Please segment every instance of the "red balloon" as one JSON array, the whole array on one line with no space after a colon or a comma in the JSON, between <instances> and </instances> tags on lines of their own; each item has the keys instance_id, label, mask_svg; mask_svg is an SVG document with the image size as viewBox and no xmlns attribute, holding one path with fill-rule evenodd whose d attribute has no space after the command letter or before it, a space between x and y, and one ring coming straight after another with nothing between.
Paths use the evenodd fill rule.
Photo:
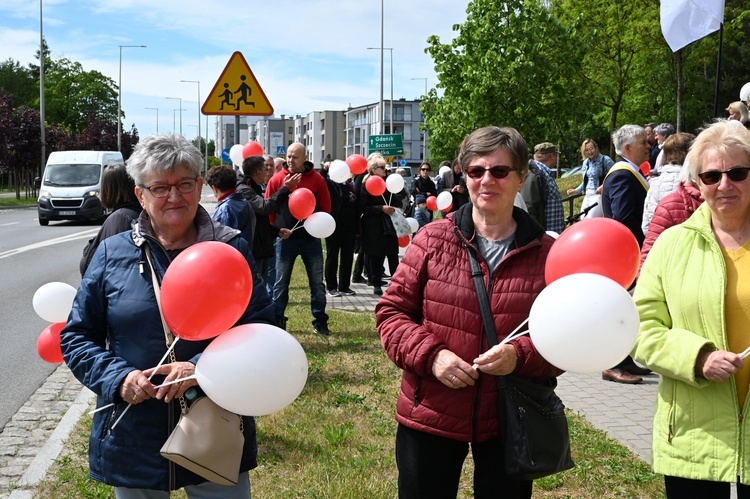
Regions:
<instances>
[{"instance_id":1,"label":"red balloon","mask_svg":"<svg viewBox=\"0 0 750 499\"><path fill-rule=\"evenodd\" d=\"M643 176L646 177L651 174L651 166L649 162L645 160L639 167L639 169Z\"/></svg>"},{"instance_id":2,"label":"red balloon","mask_svg":"<svg viewBox=\"0 0 750 499\"><path fill-rule=\"evenodd\" d=\"M437 209L437 197L435 196L428 196L426 200L426 204L428 209L432 211L438 210Z\"/></svg>"},{"instance_id":3,"label":"red balloon","mask_svg":"<svg viewBox=\"0 0 750 499\"><path fill-rule=\"evenodd\" d=\"M251 156L263 156L263 149L261 145L257 142L253 141L249 141L248 143L244 145L242 150L242 154L243 160Z\"/></svg>"},{"instance_id":4,"label":"red balloon","mask_svg":"<svg viewBox=\"0 0 750 499\"><path fill-rule=\"evenodd\" d=\"M350 169L351 173L355 175L360 174L365 172L367 168L367 161L365 157L359 154L353 154L346 158L346 162Z\"/></svg>"},{"instance_id":5,"label":"red balloon","mask_svg":"<svg viewBox=\"0 0 750 499\"><path fill-rule=\"evenodd\" d=\"M405 235L398 238L398 243L399 247L406 247L410 243L410 239L409 235Z\"/></svg>"},{"instance_id":6,"label":"red balloon","mask_svg":"<svg viewBox=\"0 0 750 499\"><path fill-rule=\"evenodd\" d=\"M386 185L384 179L376 175L371 175L365 183L365 187L368 193L374 197L380 196L384 193L386 189Z\"/></svg>"},{"instance_id":7,"label":"red balloon","mask_svg":"<svg viewBox=\"0 0 750 499\"><path fill-rule=\"evenodd\" d=\"M637 240L627 227L621 223L612 219L598 217L586 219L573 225L562 233L552 246L547 258L545 270L545 280L548 285L564 276L577 273L594 273L610 278L627 289L633 282L639 269L640 251Z\"/></svg>"},{"instance_id":8,"label":"red balloon","mask_svg":"<svg viewBox=\"0 0 750 499\"><path fill-rule=\"evenodd\" d=\"M313 213L316 205L315 195L308 188L297 188L290 194L288 202L290 212L297 220L305 220Z\"/></svg>"},{"instance_id":9,"label":"red balloon","mask_svg":"<svg viewBox=\"0 0 750 499\"><path fill-rule=\"evenodd\" d=\"M61 339L60 334L66 323L64 322L58 322L50 325L43 330L37 340L36 348L40 358L49 363L58 364L64 362L61 347Z\"/></svg>"},{"instance_id":10,"label":"red balloon","mask_svg":"<svg viewBox=\"0 0 750 499\"><path fill-rule=\"evenodd\" d=\"M216 241L207 241L192 245L179 254L169 266L164 276L161 288L161 299L163 315L167 324L175 335L182 339L194 341L210 339L226 331L235 325L245 311L250 301L253 285L251 270L244 256L237 250L228 244Z\"/></svg>"}]
</instances>

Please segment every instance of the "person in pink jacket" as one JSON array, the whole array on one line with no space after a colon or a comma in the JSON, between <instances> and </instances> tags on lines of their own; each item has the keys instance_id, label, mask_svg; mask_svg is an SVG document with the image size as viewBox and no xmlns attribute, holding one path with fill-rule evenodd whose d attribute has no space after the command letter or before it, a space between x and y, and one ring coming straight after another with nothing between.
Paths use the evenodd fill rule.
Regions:
<instances>
[{"instance_id":1,"label":"person in pink jacket","mask_svg":"<svg viewBox=\"0 0 750 499\"><path fill-rule=\"evenodd\" d=\"M524 211L513 206L515 197L522 185L528 162L528 147L519 133L513 128L484 127L472 132L461 144L458 156L471 201L444 219L425 225L415 236L376 309L377 328L387 355L403 372L396 414L397 423L396 452L399 498L456 498L463 463L471 447L474 464L474 497L491 497L522 498L531 498L533 481L512 479L503 473L504 438L498 424L495 375L512 374L535 381L560 375L561 371L544 360L526 335L489 350L470 266L468 247L478 253L498 340L505 338L528 317L532 303L545 286L544 271L546 257L554 240Z\"/></svg>"}]
</instances>

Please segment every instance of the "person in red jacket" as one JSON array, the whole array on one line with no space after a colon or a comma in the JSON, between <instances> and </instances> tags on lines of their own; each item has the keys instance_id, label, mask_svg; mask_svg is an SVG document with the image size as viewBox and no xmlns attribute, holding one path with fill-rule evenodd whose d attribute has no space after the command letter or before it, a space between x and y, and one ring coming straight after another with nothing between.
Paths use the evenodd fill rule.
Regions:
<instances>
[{"instance_id":1,"label":"person in red jacket","mask_svg":"<svg viewBox=\"0 0 750 499\"><path fill-rule=\"evenodd\" d=\"M553 240L525 211L514 207L515 197L522 185L528 162L528 148L522 136L513 128L484 127L466 136L459 149L458 161L465 175L470 201L445 219L426 224L415 236L376 309L376 325L388 357L403 371L397 406L396 458L399 474L399 498L456 497L463 463L471 446L474 463L474 497L492 497L531 498L532 481L513 479L503 474L504 438L498 424L495 375L513 374L534 381L557 376L563 372L544 360L526 335L489 350L468 257L468 246L478 253L499 341L507 336L528 317L533 302L545 286L544 267Z\"/></svg>"},{"instance_id":2,"label":"person in red jacket","mask_svg":"<svg viewBox=\"0 0 750 499\"><path fill-rule=\"evenodd\" d=\"M321 240L312 236L301 226L292 232L289 238L280 240L276 247L276 279L273 290L273 299L277 325L285 330L287 319L284 314L288 301L292 270L297 257L301 256L309 280L314 332L326 336L330 334L326 309L326 292L323 280L323 260ZM331 199L326 181L314 168L314 164L308 161L304 144L294 143L287 148L287 162L285 167L275 174L268 183L264 196L268 200L283 186L287 175L302 174L297 188L307 188L314 194L316 201L315 212L322 211L331 214ZM293 217L289 209L289 197L279 200L277 211L269 215L270 222L280 229L293 229L298 220Z\"/></svg>"}]
</instances>

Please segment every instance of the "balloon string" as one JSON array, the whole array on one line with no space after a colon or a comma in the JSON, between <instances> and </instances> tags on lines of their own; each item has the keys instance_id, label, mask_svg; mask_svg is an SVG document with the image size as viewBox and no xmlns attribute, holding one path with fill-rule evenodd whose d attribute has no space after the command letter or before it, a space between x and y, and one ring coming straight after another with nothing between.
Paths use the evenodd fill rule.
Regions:
<instances>
[{"instance_id":1,"label":"balloon string","mask_svg":"<svg viewBox=\"0 0 750 499\"><path fill-rule=\"evenodd\" d=\"M384 195L385 194L381 194L381 196L383 200L385 205L389 205L389 204Z\"/></svg>"},{"instance_id":2,"label":"balloon string","mask_svg":"<svg viewBox=\"0 0 750 499\"><path fill-rule=\"evenodd\" d=\"M169 354L174 348L175 344L180 340L178 336L172 343L169 347L167 351L162 358L151 374L148 378L149 382L156 373L156 370L162 365ZM132 406L132 404L128 404L128 405L117 420L116 420L112 426L112 430L117 426L120 421Z\"/></svg>"},{"instance_id":3,"label":"balloon string","mask_svg":"<svg viewBox=\"0 0 750 499\"><path fill-rule=\"evenodd\" d=\"M739 354L741 359L745 359L749 354L750 356L750 347L746 348L741 354Z\"/></svg>"},{"instance_id":4,"label":"balloon string","mask_svg":"<svg viewBox=\"0 0 750 499\"><path fill-rule=\"evenodd\" d=\"M300 220L298 220L291 230L291 232L292 232L302 227L301 226L300 224L303 222ZM277 238L276 243L275 241L274 246L276 246L280 244L283 240L282 238Z\"/></svg>"},{"instance_id":5,"label":"balloon string","mask_svg":"<svg viewBox=\"0 0 750 499\"><path fill-rule=\"evenodd\" d=\"M188 376L186 377L173 380L154 387L156 389L185 381L195 379L198 377L194 374L195 375Z\"/></svg>"},{"instance_id":6,"label":"balloon string","mask_svg":"<svg viewBox=\"0 0 750 499\"><path fill-rule=\"evenodd\" d=\"M389 196L388 205L391 205L393 193L389 191Z\"/></svg>"},{"instance_id":7,"label":"balloon string","mask_svg":"<svg viewBox=\"0 0 750 499\"><path fill-rule=\"evenodd\" d=\"M527 317L520 325L501 341L495 346L499 346L507 343L513 339L529 333L531 331L527 330L519 333L518 331L530 320ZM477 363L472 366L475 370L479 367Z\"/></svg>"}]
</instances>

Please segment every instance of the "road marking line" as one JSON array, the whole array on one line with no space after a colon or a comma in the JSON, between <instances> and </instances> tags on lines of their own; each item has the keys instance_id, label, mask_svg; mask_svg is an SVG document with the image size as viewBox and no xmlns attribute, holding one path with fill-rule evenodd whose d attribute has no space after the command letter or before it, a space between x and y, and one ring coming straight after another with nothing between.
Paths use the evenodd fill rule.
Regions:
<instances>
[{"instance_id":1,"label":"road marking line","mask_svg":"<svg viewBox=\"0 0 750 499\"><path fill-rule=\"evenodd\" d=\"M88 238L95 235L99 229L97 228L56 238L10 250L4 252L0 252L0 259L6 258L12 256L25 252L57 244Z\"/></svg>"},{"instance_id":2,"label":"road marking line","mask_svg":"<svg viewBox=\"0 0 750 499\"><path fill-rule=\"evenodd\" d=\"M13 223L0 224L0 226L9 226L18 224L21 222L11 222Z\"/></svg>"}]
</instances>

